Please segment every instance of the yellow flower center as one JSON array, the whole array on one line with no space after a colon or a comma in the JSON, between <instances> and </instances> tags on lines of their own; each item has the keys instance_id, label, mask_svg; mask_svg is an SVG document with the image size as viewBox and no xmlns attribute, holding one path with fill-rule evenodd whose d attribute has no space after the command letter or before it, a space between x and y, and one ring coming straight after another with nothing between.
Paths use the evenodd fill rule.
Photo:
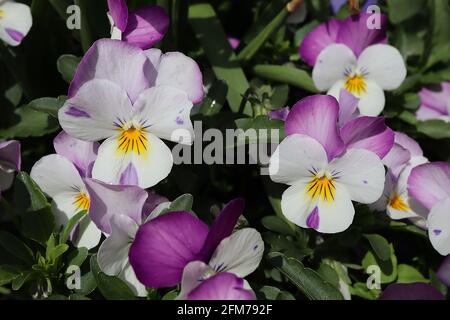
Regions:
<instances>
[{"instance_id":1,"label":"yellow flower center","mask_svg":"<svg viewBox=\"0 0 450 320\"><path fill-rule=\"evenodd\" d=\"M406 202L404 201L402 197L396 194L394 194L389 200L389 207L390 205L393 209L401 211L409 211L410 209Z\"/></svg>"},{"instance_id":2,"label":"yellow flower center","mask_svg":"<svg viewBox=\"0 0 450 320\"><path fill-rule=\"evenodd\" d=\"M133 126L127 128L122 127L118 129L120 133L118 140L118 150L120 154L134 153L139 155L146 154L148 151L149 143L146 136L147 132L144 128L137 128Z\"/></svg>"},{"instance_id":3,"label":"yellow flower center","mask_svg":"<svg viewBox=\"0 0 450 320\"><path fill-rule=\"evenodd\" d=\"M89 196L85 193L84 192L80 192L75 198L74 204L78 210L89 210L90 206L90 200Z\"/></svg>"},{"instance_id":4,"label":"yellow flower center","mask_svg":"<svg viewBox=\"0 0 450 320\"><path fill-rule=\"evenodd\" d=\"M366 93L366 84L365 80L363 76L358 74L355 74L347 76L346 81L344 86L346 90L355 95L359 96L365 93Z\"/></svg>"},{"instance_id":5,"label":"yellow flower center","mask_svg":"<svg viewBox=\"0 0 450 320\"><path fill-rule=\"evenodd\" d=\"M335 197L336 189L334 183L334 179L330 178L325 175L321 176L315 175L311 181L308 184L306 188L306 193L308 197L312 200L316 199L320 199L329 203L333 201Z\"/></svg>"}]
</instances>

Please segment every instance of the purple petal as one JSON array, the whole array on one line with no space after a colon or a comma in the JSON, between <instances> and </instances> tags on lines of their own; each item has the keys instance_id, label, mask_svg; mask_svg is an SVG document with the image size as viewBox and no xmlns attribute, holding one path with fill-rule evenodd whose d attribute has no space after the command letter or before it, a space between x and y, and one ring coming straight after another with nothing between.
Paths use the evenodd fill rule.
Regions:
<instances>
[{"instance_id":1,"label":"purple petal","mask_svg":"<svg viewBox=\"0 0 450 320\"><path fill-rule=\"evenodd\" d=\"M152 212L158 205L162 203L169 202L169 200L165 197L157 194L151 191L147 191L148 195L148 196L144 204L142 212L142 219L145 220L148 215L152 213Z\"/></svg>"},{"instance_id":2,"label":"purple petal","mask_svg":"<svg viewBox=\"0 0 450 320\"><path fill-rule=\"evenodd\" d=\"M125 31L127 25L128 15L128 8L125 0L108 0L108 4L109 12L112 18L113 18L114 24L117 28L123 32Z\"/></svg>"},{"instance_id":3,"label":"purple petal","mask_svg":"<svg viewBox=\"0 0 450 320\"><path fill-rule=\"evenodd\" d=\"M336 37L336 42L347 45L355 54L357 57L366 48L371 45L383 43L383 44L387 43L386 29L387 21L387 17L380 13L380 29L369 29L368 26L373 19L372 14L362 12L359 14L350 16L342 22Z\"/></svg>"},{"instance_id":4,"label":"purple petal","mask_svg":"<svg viewBox=\"0 0 450 320\"><path fill-rule=\"evenodd\" d=\"M99 143L95 142L88 142L77 139L70 136L65 132L61 131L54 139L53 143L56 153L63 156L71 161L76 167L82 177L91 177L92 169L94 163L97 157L99 145Z\"/></svg>"},{"instance_id":5,"label":"purple petal","mask_svg":"<svg viewBox=\"0 0 450 320\"><path fill-rule=\"evenodd\" d=\"M408 193L417 200L429 210L438 202L450 196L450 164L445 162L433 162L420 165L412 169L411 173L408 179Z\"/></svg>"},{"instance_id":6,"label":"purple petal","mask_svg":"<svg viewBox=\"0 0 450 320\"><path fill-rule=\"evenodd\" d=\"M444 283L449 287L450 287L450 255L446 257L440 266L438 270L436 276L437 274L438 279Z\"/></svg>"},{"instance_id":7,"label":"purple petal","mask_svg":"<svg viewBox=\"0 0 450 320\"><path fill-rule=\"evenodd\" d=\"M339 118L338 122L340 127L344 126L347 122L359 116L359 109L357 108L359 99L345 89L340 90L339 103Z\"/></svg>"},{"instance_id":8,"label":"purple petal","mask_svg":"<svg viewBox=\"0 0 450 320\"><path fill-rule=\"evenodd\" d=\"M233 48L231 49L236 49L239 45L240 44L240 40L234 37L229 36L228 39L228 41L230 45Z\"/></svg>"},{"instance_id":9,"label":"purple petal","mask_svg":"<svg viewBox=\"0 0 450 320\"><path fill-rule=\"evenodd\" d=\"M450 100L450 82L443 82L443 83L427 87L422 89L419 93L421 104L419 111L423 108L430 109L440 115L448 115L448 103Z\"/></svg>"},{"instance_id":10,"label":"purple petal","mask_svg":"<svg viewBox=\"0 0 450 320\"><path fill-rule=\"evenodd\" d=\"M5 28L5 30L10 37L15 41L20 43L24 38L26 36L23 33L17 30L10 28Z\"/></svg>"},{"instance_id":11,"label":"purple petal","mask_svg":"<svg viewBox=\"0 0 450 320\"><path fill-rule=\"evenodd\" d=\"M174 286L180 283L184 267L190 262L198 259L199 253L205 242L208 232L208 226L188 212L174 212L165 214L151 220L140 227L137 233L129 253L130 262L139 280L148 287L157 288Z\"/></svg>"},{"instance_id":12,"label":"purple petal","mask_svg":"<svg viewBox=\"0 0 450 320\"><path fill-rule=\"evenodd\" d=\"M254 300L255 298L253 293L249 290L244 289L244 280L231 273L218 273L218 274L204 281L187 295L187 300Z\"/></svg>"},{"instance_id":13,"label":"purple petal","mask_svg":"<svg viewBox=\"0 0 450 320\"><path fill-rule=\"evenodd\" d=\"M163 7L151 5L136 10L129 14L127 27L122 36L122 40L127 42L142 49L147 49L162 40L169 26L169 19Z\"/></svg>"},{"instance_id":14,"label":"purple petal","mask_svg":"<svg viewBox=\"0 0 450 320\"><path fill-rule=\"evenodd\" d=\"M299 53L302 59L310 66L314 66L317 58L321 51L327 47L327 46L336 42L337 36L340 26L342 22L335 19L333 19L325 23L322 23L306 35L299 48Z\"/></svg>"},{"instance_id":15,"label":"purple petal","mask_svg":"<svg viewBox=\"0 0 450 320\"><path fill-rule=\"evenodd\" d=\"M113 82L125 90L133 104L141 92L150 86L150 82L145 73L146 67L149 62L145 53L140 49L125 42L108 39L102 39L95 42L87 52L78 66L74 77L70 85L68 94L70 99L76 94L82 85L91 80L96 79L105 79Z\"/></svg>"},{"instance_id":16,"label":"purple petal","mask_svg":"<svg viewBox=\"0 0 450 320\"><path fill-rule=\"evenodd\" d=\"M407 149L396 143L394 143L393 147L383 159L383 164L387 166L397 179L401 171L409 161L411 157L410 153Z\"/></svg>"},{"instance_id":17,"label":"purple petal","mask_svg":"<svg viewBox=\"0 0 450 320\"><path fill-rule=\"evenodd\" d=\"M325 148L329 161L345 149L345 145L339 134L337 123L339 110L338 102L334 97L325 95L314 95L305 98L296 103L291 110L286 120L285 128L286 134L291 135L297 133L309 136L317 140Z\"/></svg>"},{"instance_id":18,"label":"purple petal","mask_svg":"<svg viewBox=\"0 0 450 320\"><path fill-rule=\"evenodd\" d=\"M282 108L268 112L267 116L271 119L286 121L288 115L290 111L289 107L285 107L283 108Z\"/></svg>"},{"instance_id":19,"label":"purple petal","mask_svg":"<svg viewBox=\"0 0 450 320\"><path fill-rule=\"evenodd\" d=\"M128 166L126 168L122 173L120 177L119 183L122 185L139 185L139 180L137 171L132 162L130 162Z\"/></svg>"},{"instance_id":20,"label":"purple petal","mask_svg":"<svg viewBox=\"0 0 450 320\"><path fill-rule=\"evenodd\" d=\"M141 215L143 206L148 195L146 191L136 186L125 186L111 185L92 179L85 179L85 183L90 197L90 207L89 214L92 220L97 226L101 230L107 234L111 234L111 229L110 220L112 216L125 215L133 219L137 224L141 224Z\"/></svg>"},{"instance_id":21,"label":"purple petal","mask_svg":"<svg viewBox=\"0 0 450 320\"><path fill-rule=\"evenodd\" d=\"M384 290L379 298L381 300L445 300L444 296L437 289L430 285L425 283L417 282L418 283L401 284L397 283L391 284Z\"/></svg>"},{"instance_id":22,"label":"purple petal","mask_svg":"<svg viewBox=\"0 0 450 320\"><path fill-rule=\"evenodd\" d=\"M395 142L407 150L408 150L412 157L413 156L423 156L423 152L419 144L414 140L405 134L401 132L394 132L395 136Z\"/></svg>"},{"instance_id":23,"label":"purple petal","mask_svg":"<svg viewBox=\"0 0 450 320\"><path fill-rule=\"evenodd\" d=\"M309 228L318 229L320 220L319 213L317 205L309 215L306 222Z\"/></svg>"},{"instance_id":24,"label":"purple petal","mask_svg":"<svg viewBox=\"0 0 450 320\"><path fill-rule=\"evenodd\" d=\"M211 227L206 240L203 247L201 251L201 258L202 256L207 262L211 256L216 248L223 239L227 237L232 233L237 222L245 207L245 201L241 198L236 198L238 199L231 200L222 210L216 218Z\"/></svg>"},{"instance_id":25,"label":"purple petal","mask_svg":"<svg viewBox=\"0 0 450 320\"><path fill-rule=\"evenodd\" d=\"M16 171L21 171L21 146L19 141L15 140L8 141L0 142L0 161L2 166L6 167L6 169L10 169Z\"/></svg>"},{"instance_id":26,"label":"purple petal","mask_svg":"<svg viewBox=\"0 0 450 320\"><path fill-rule=\"evenodd\" d=\"M348 148L356 148L365 149L374 152L382 159L390 151L394 144L394 132L385 125L384 117L375 117L363 116L350 121L341 129L341 136L347 147Z\"/></svg>"},{"instance_id":27,"label":"purple petal","mask_svg":"<svg viewBox=\"0 0 450 320\"><path fill-rule=\"evenodd\" d=\"M436 110L436 109L428 107L429 106L425 105L422 104L416 112L416 114L415 114L417 119L423 121L434 119L439 119L443 116L445 116L445 114Z\"/></svg>"}]
</instances>

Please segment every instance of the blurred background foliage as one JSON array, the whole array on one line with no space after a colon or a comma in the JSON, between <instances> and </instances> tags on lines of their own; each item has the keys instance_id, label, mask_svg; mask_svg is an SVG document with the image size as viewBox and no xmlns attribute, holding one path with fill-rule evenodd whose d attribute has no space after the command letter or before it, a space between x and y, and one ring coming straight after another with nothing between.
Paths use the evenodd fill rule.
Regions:
<instances>
[{"instance_id":1,"label":"blurred background foliage","mask_svg":"<svg viewBox=\"0 0 450 320\"><path fill-rule=\"evenodd\" d=\"M0 204L0 231L0 251L0 293L16 298L43 297L80 299L91 298L131 298L123 283L100 272L93 255L84 250L71 248L65 243L64 234L52 235L53 221L50 204L26 173L38 158L53 152L52 140L60 129L56 116L66 97L68 85L83 54L95 40L109 36L106 0L34 0L24 2L31 6L33 17L33 28L20 47L12 48L0 43L0 139L18 139L22 142L23 172L18 175L14 188L5 194ZM358 206L355 221L350 229L337 235L319 235L314 231L301 229L285 221L280 210L280 197L283 187L260 175L259 165L198 165L176 165L168 178L157 186L154 190L172 200L183 194L193 194L193 210L206 221L212 220L220 204L240 195L248 201L245 216L249 223L263 233L267 251L261 267L248 279L260 298L273 299L341 299L340 281L349 285L354 298L376 299L381 290L367 290L365 268L376 263L382 270L382 284L419 281L431 283L446 295L446 289L433 274L442 259L432 248L425 232L412 225L391 221L383 214L370 212L366 206ZM286 8L287 1L279 0L155 0L128 0L129 10L153 3L164 7L171 18L171 26L163 41L156 46L165 51L180 51L194 58L202 68L207 94L202 104L196 106L193 120L203 120L203 128L283 128L283 123L266 117L268 111L292 105L301 98L317 92L311 78L311 69L298 56L298 47L305 35L320 23L333 17L329 1L305 0L294 17ZM418 141L430 160L450 161L450 124L437 120L418 122L413 114L419 105L418 92L422 86L436 84L450 79L450 13L448 0L388 0L379 2L382 12L389 16L388 42L397 47L407 63L408 75L403 85L393 92L388 92L384 114L390 127L406 133ZM63 267L74 263L83 267L83 290L68 290L64 285L65 274ZM68 30L66 8L73 3L81 7L81 30ZM149 299L173 298L173 292L149 290ZM238 38L241 42L235 50L229 45L228 37ZM350 13L345 5L336 15L345 19ZM190 201L180 201L181 207L190 209Z\"/></svg>"}]
</instances>

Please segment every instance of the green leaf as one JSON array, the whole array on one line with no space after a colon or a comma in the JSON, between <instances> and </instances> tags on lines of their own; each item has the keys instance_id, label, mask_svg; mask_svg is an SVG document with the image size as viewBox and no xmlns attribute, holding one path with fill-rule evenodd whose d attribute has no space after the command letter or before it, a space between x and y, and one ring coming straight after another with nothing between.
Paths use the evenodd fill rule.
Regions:
<instances>
[{"instance_id":1,"label":"green leaf","mask_svg":"<svg viewBox=\"0 0 450 320\"><path fill-rule=\"evenodd\" d=\"M91 271L93 274L97 283L98 288L104 297L108 300L130 300L137 299L133 292L125 282L118 278L113 276L109 276L103 273L100 269L97 262L96 256L95 255L91 257Z\"/></svg>"},{"instance_id":2,"label":"green leaf","mask_svg":"<svg viewBox=\"0 0 450 320\"><path fill-rule=\"evenodd\" d=\"M18 275L12 282L12 289L16 291L20 289L23 285L31 279L33 275L33 272L31 271L27 271Z\"/></svg>"},{"instance_id":3,"label":"green leaf","mask_svg":"<svg viewBox=\"0 0 450 320\"><path fill-rule=\"evenodd\" d=\"M11 138L39 137L57 131L60 127L57 120L46 113L37 111L27 105L14 109L15 123L11 126L4 129L0 129L0 138L8 139Z\"/></svg>"},{"instance_id":4,"label":"green leaf","mask_svg":"<svg viewBox=\"0 0 450 320\"><path fill-rule=\"evenodd\" d=\"M77 67L81 60L81 58L70 54L64 54L59 57L57 61L57 68L60 73L62 77L67 83L71 82L74 76Z\"/></svg>"},{"instance_id":5,"label":"green leaf","mask_svg":"<svg viewBox=\"0 0 450 320\"><path fill-rule=\"evenodd\" d=\"M172 290L170 291L163 296L161 300L176 300L174 299L178 296L179 292L176 290Z\"/></svg>"},{"instance_id":6,"label":"green leaf","mask_svg":"<svg viewBox=\"0 0 450 320\"><path fill-rule=\"evenodd\" d=\"M368 300L373 300L377 299L380 293L380 289L368 289L366 283L357 282L354 285L349 287L349 288L351 295L354 295L362 298Z\"/></svg>"},{"instance_id":7,"label":"green leaf","mask_svg":"<svg viewBox=\"0 0 450 320\"><path fill-rule=\"evenodd\" d=\"M48 258L50 262L54 262L61 256L69 249L69 246L66 244L59 244L50 250L49 250L47 254L48 254L47 258Z\"/></svg>"},{"instance_id":8,"label":"green leaf","mask_svg":"<svg viewBox=\"0 0 450 320\"><path fill-rule=\"evenodd\" d=\"M211 84L212 85L203 101L199 110L199 114L200 113L206 116L211 116L217 114L223 107L226 99L228 88L226 84L223 81L217 80Z\"/></svg>"},{"instance_id":9,"label":"green leaf","mask_svg":"<svg viewBox=\"0 0 450 320\"><path fill-rule=\"evenodd\" d=\"M389 19L392 23L396 24L400 23L409 18L422 11L424 4L424 0L413 0L415 1L407 0L387 0L388 8L388 13Z\"/></svg>"},{"instance_id":10,"label":"green leaf","mask_svg":"<svg viewBox=\"0 0 450 320\"><path fill-rule=\"evenodd\" d=\"M256 65L253 69L254 74L259 77L269 80L288 84L305 90L309 92L316 93L318 92L314 84L312 79L308 73L304 70L293 67L288 66L270 65Z\"/></svg>"},{"instance_id":11,"label":"green leaf","mask_svg":"<svg viewBox=\"0 0 450 320\"><path fill-rule=\"evenodd\" d=\"M70 234L72 230L75 226L87 213L87 211L83 210L74 215L68 222L62 231L60 235L59 243L61 244L66 243L69 238Z\"/></svg>"},{"instance_id":12,"label":"green leaf","mask_svg":"<svg viewBox=\"0 0 450 320\"><path fill-rule=\"evenodd\" d=\"M169 208L169 212L178 211L191 211L193 203L193 196L190 194L184 194L173 200Z\"/></svg>"},{"instance_id":13,"label":"green leaf","mask_svg":"<svg viewBox=\"0 0 450 320\"><path fill-rule=\"evenodd\" d=\"M51 210L50 204L48 206L40 210L25 213L21 216L22 220L22 228L21 228L23 235L30 239L34 240L42 244L46 243L53 231L55 226L55 219Z\"/></svg>"},{"instance_id":14,"label":"green leaf","mask_svg":"<svg viewBox=\"0 0 450 320\"><path fill-rule=\"evenodd\" d=\"M341 293L333 285L326 281L323 277L313 270L305 267L301 262L293 258L289 258L280 253L274 252L268 254L269 259L271 264L279 270L283 274L311 300L342 300L343 298Z\"/></svg>"},{"instance_id":15,"label":"green leaf","mask_svg":"<svg viewBox=\"0 0 450 320\"><path fill-rule=\"evenodd\" d=\"M450 138L450 123L446 122L442 120L429 120L425 121L419 121L417 124L417 130L422 133L430 137L435 139L439 139Z\"/></svg>"},{"instance_id":16,"label":"green leaf","mask_svg":"<svg viewBox=\"0 0 450 320\"><path fill-rule=\"evenodd\" d=\"M380 281L382 284L394 282L397 277L398 273L397 260L396 256L395 256L393 247L391 244L391 255L389 261L384 261L378 258L379 257L370 250L368 251L362 261L362 265L365 270L368 270L370 266L379 266L381 273L381 277Z\"/></svg>"},{"instance_id":17,"label":"green leaf","mask_svg":"<svg viewBox=\"0 0 450 320\"><path fill-rule=\"evenodd\" d=\"M83 247L79 247L81 248L77 248L73 251L67 256L67 265L69 266L74 265L80 267L86 259L88 255L89 252L87 248Z\"/></svg>"},{"instance_id":18,"label":"green leaf","mask_svg":"<svg viewBox=\"0 0 450 320\"><path fill-rule=\"evenodd\" d=\"M324 262L322 262L319 267L317 271L317 273L321 275L324 279L338 289L339 287L339 278L338 274L334 269L333 267L328 264Z\"/></svg>"},{"instance_id":19,"label":"green leaf","mask_svg":"<svg viewBox=\"0 0 450 320\"><path fill-rule=\"evenodd\" d=\"M263 300L295 300L295 298L289 292L283 291L282 291L278 288L271 286L264 286L259 290L258 295Z\"/></svg>"},{"instance_id":20,"label":"green leaf","mask_svg":"<svg viewBox=\"0 0 450 320\"><path fill-rule=\"evenodd\" d=\"M84 295L88 295L94 291L97 287L97 283L95 278L93 272L87 272L87 273L81 276L81 284L80 289L75 289L74 291L78 294Z\"/></svg>"},{"instance_id":21,"label":"green leaf","mask_svg":"<svg viewBox=\"0 0 450 320\"><path fill-rule=\"evenodd\" d=\"M391 253L389 242L383 237L377 234L364 234L364 236L369 242L374 252L377 256L379 258L384 261L386 261L390 259Z\"/></svg>"},{"instance_id":22,"label":"green leaf","mask_svg":"<svg viewBox=\"0 0 450 320\"><path fill-rule=\"evenodd\" d=\"M450 21L450 6L447 0L434 0L428 2L430 13L430 27L427 35L424 58L426 59L425 69L427 69L439 62L448 62L450 58L450 29L448 26L448 21Z\"/></svg>"},{"instance_id":23,"label":"green leaf","mask_svg":"<svg viewBox=\"0 0 450 320\"><path fill-rule=\"evenodd\" d=\"M398 276L397 283L406 283L423 282L427 283L430 281L424 277L418 270L411 266L404 264L399 264L398 267Z\"/></svg>"},{"instance_id":24,"label":"green leaf","mask_svg":"<svg viewBox=\"0 0 450 320\"><path fill-rule=\"evenodd\" d=\"M251 59L262 46L271 35L282 25L286 18L288 14L287 10L284 6L275 17L267 24L265 26L238 54L238 59L242 61L247 62Z\"/></svg>"},{"instance_id":25,"label":"green leaf","mask_svg":"<svg viewBox=\"0 0 450 320\"><path fill-rule=\"evenodd\" d=\"M0 247L2 247L8 252L15 257L19 259L26 264L30 265L34 262L34 258L33 253L29 247L19 239L13 235L5 231L0 230Z\"/></svg>"},{"instance_id":26,"label":"green leaf","mask_svg":"<svg viewBox=\"0 0 450 320\"><path fill-rule=\"evenodd\" d=\"M33 100L27 105L32 109L37 111L46 113L51 116L55 118L58 118L58 113L59 109L63 106L67 98L66 96L60 96L57 98L45 97Z\"/></svg>"},{"instance_id":27,"label":"green leaf","mask_svg":"<svg viewBox=\"0 0 450 320\"><path fill-rule=\"evenodd\" d=\"M277 216L267 216L262 218L261 222L262 222L263 226L269 230L282 234L294 236L295 234L294 230L293 230L287 222L281 218Z\"/></svg>"},{"instance_id":28,"label":"green leaf","mask_svg":"<svg viewBox=\"0 0 450 320\"><path fill-rule=\"evenodd\" d=\"M23 204L25 203L30 205L22 209L34 211L41 210L49 206L47 199L42 191L39 187L31 178L28 173L22 171L17 174L16 179L15 188L18 189L25 188L26 193L28 193L27 199L24 199L23 191L18 195L19 190L15 190L17 191L15 202L18 203ZM21 206L19 209L23 207Z\"/></svg>"},{"instance_id":29,"label":"green leaf","mask_svg":"<svg viewBox=\"0 0 450 320\"><path fill-rule=\"evenodd\" d=\"M15 278L19 276L20 273L16 270L16 268L6 265L2 265L1 267L0 265L0 286L2 286L11 283Z\"/></svg>"},{"instance_id":30,"label":"green leaf","mask_svg":"<svg viewBox=\"0 0 450 320\"><path fill-rule=\"evenodd\" d=\"M227 36L212 6L206 3L193 4L189 6L189 22L194 30L195 34L206 54L217 79L224 81L228 85L227 100L233 112L239 112L243 101L243 97L249 88L249 84L245 75L238 62L235 54L228 42ZM246 102L244 109L244 113L251 114L251 106Z\"/></svg>"}]
</instances>

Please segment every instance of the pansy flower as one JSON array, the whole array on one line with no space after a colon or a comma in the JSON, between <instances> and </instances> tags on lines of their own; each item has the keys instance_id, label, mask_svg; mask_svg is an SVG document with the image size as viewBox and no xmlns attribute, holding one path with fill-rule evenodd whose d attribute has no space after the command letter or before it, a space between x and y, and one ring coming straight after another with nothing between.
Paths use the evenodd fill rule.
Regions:
<instances>
[{"instance_id":1,"label":"pansy flower","mask_svg":"<svg viewBox=\"0 0 450 320\"><path fill-rule=\"evenodd\" d=\"M392 90L398 88L406 77L406 68L402 57L396 48L386 45L386 35L384 26L386 19L383 15L379 15L381 24L380 29L369 29L368 21L371 17L371 14L361 13L359 15L351 16L342 21L333 20L320 25L306 36L300 47L300 55L307 63L313 66L312 76L316 87L339 99L340 91L344 88L359 99L358 107L361 114L375 116L381 113L385 104L384 90Z\"/></svg>"},{"instance_id":2,"label":"pansy flower","mask_svg":"<svg viewBox=\"0 0 450 320\"><path fill-rule=\"evenodd\" d=\"M98 143L86 142L71 137L62 131L54 140L54 147L57 153L45 156L35 163L30 174L31 178L35 181L45 194L52 198L52 204L57 212L56 221L57 226L66 225L69 220L77 213L84 210L90 211L90 197L84 182L84 178L90 177L93 165L96 159L99 146ZM95 247L99 242L101 237L101 232L95 225L87 214L80 222L71 237L71 239L75 246L91 248Z\"/></svg>"},{"instance_id":3,"label":"pansy flower","mask_svg":"<svg viewBox=\"0 0 450 320\"><path fill-rule=\"evenodd\" d=\"M450 254L450 164L446 162L430 162L413 168L408 180L408 193L429 210L427 218L428 230L428 234L433 247L442 255L446 255Z\"/></svg>"},{"instance_id":4,"label":"pansy flower","mask_svg":"<svg viewBox=\"0 0 450 320\"><path fill-rule=\"evenodd\" d=\"M98 156L92 171L93 178L112 184L120 184L137 185L143 188L151 187L163 179L170 173L173 163L172 153L161 138L187 144L193 143L193 129L190 117L190 112L193 104L201 101L203 97L202 75L195 61L178 52L162 53L157 49L142 50L134 46L115 40L103 39L97 41L88 51L79 65L69 89L69 98L59 112L59 122L66 132L79 139L87 141L97 141L104 140L99 149Z\"/></svg>"},{"instance_id":5,"label":"pansy flower","mask_svg":"<svg viewBox=\"0 0 450 320\"><path fill-rule=\"evenodd\" d=\"M148 49L158 42L162 40L169 26L169 18L162 7L155 5L148 5L129 13L125 0L108 0L108 6L109 10L108 15L111 25L111 39L121 40L142 49Z\"/></svg>"},{"instance_id":6,"label":"pansy flower","mask_svg":"<svg viewBox=\"0 0 450 320\"><path fill-rule=\"evenodd\" d=\"M92 220L96 225L107 237L102 243L99 248L97 256L97 260L100 268L105 274L118 277L127 283L137 296L146 296L147 292L145 287L137 278L128 260L129 249L139 227L145 221L150 220L158 216L170 203L167 199L156 194L148 192L136 186L115 186L103 183L93 179L86 179L85 183L91 198L91 206L92 210L90 215Z\"/></svg>"},{"instance_id":7,"label":"pansy flower","mask_svg":"<svg viewBox=\"0 0 450 320\"><path fill-rule=\"evenodd\" d=\"M385 170L380 158L388 153L393 144L393 133L388 135L382 134L367 138L367 123L375 124L374 128L380 127L384 133L386 127L378 118L362 117L350 121L340 130L338 125L339 107L338 102L332 96L316 95L302 99L293 107L286 120L285 129L287 136L280 144L270 160L269 171L272 180L279 183L284 183L290 186L282 195L281 204L282 210L287 219L303 228L312 228L323 233L334 233L344 231L352 222L355 210L351 201L369 204L379 199L383 190L385 179Z\"/></svg>"},{"instance_id":8,"label":"pansy flower","mask_svg":"<svg viewBox=\"0 0 450 320\"><path fill-rule=\"evenodd\" d=\"M20 142L15 140L6 141L0 142L0 197L2 192L10 188L13 182L14 178L14 172L20 171L21 167L21 149Z\"/></svg>"},{"instance_id":9,"label":"pansy flower","mask_svg":"<svg viewBox=\"0 0 450 320\"><path fill-rule=\"evenodd\" d=\"M443 82L442 84L426 87L428 88L422 88L419 94L420 100L420 104L419 108L416 113L416 117L420 120L440 119L450 123L450 82Z\"/></svg>"},{"instance_id":10,"label":"pansy flower","mask_svg":"<svg viewBox=\"0 0 450 320\"><path fill-rule=\"evenodd\" d=\"M184 269L193 261L199 262L190 266L190 271L186 271L186 281L180 298L185 298L194 288L194 284L190 282L193 273L197 279L195 286L219 273L231 273L240 278L244 277L253 272L259 264L264 250L264 245L259 232L251 228L245 228L233 233L235 225L244 207L244 200L236 199L227 204L215 220L210 229L204 222L187 212L173 212L162 215L144 224L139 228L130 250L129 256L131 264L139 280L149 287L157 288L174 286L181 282Z\"/></svg>"},{"instance_id":11,"label":"pansy flower","mask_svg":"<svg viewBox=\"0 0 450 320\"><path fill-rule=\"evenodd\" d=\"M32 17L30 8L27 5L10 0L0 0L0 40L4 41L7 44L13 46L18 46L22 41L28 33L31 28L32 24Z\"/></svg>"}]
</instances>

